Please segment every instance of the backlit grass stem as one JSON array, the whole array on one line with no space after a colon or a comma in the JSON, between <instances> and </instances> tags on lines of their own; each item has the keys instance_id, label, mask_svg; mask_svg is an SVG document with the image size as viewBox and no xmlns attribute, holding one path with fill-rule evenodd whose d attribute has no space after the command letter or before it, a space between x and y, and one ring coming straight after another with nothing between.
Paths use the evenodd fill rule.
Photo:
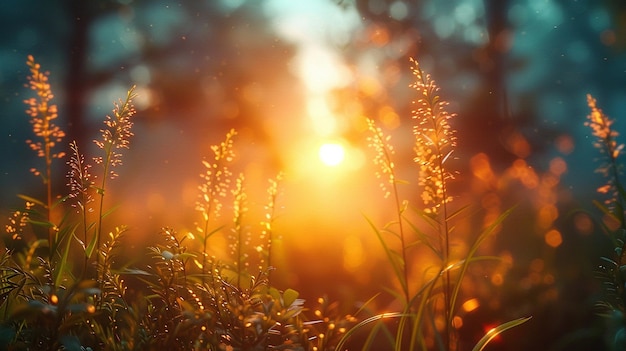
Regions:
<instances>
[{"instance_id":1,"label":"backlit grass stem","mask_svg":"<svg viewBox=\"0 0 626 351\"><path fill-rule=\"evenodd\" d=\"M268 198L268 203L265 207L266 212L265 215L265 219L261 223L262 228L261 237L261 241L265 240L267 242L259 244L257 250L261 252L261 265L260 269L263 269L263 262L266 266L268 283L271 287L271 277L273 266L272 253L275 242L275 238L274 223L276 219L276 215L277 199L279 191L278 190L278 185L284 176L280 172L275 179L269 179L270 185L267 190ZM267 247L263 247L264 243Z\"/></svg>"},{"instance_id":2,"label":"backlit grass stem","mask_svg":"<svg viewBox=\"0 0 626 351\"><path fill-rule=\"evenodd\" d=\"M58 229L52 222L53 199L52 180L52 159L64 157L65 152L53 152L54 147L65 137L65 132L53 122L57 117L57 106L50 101L54 98L48 80L48 72L42 72L40 64L36 63L33 56L29 55L27 58L27 63L31 74L28 78L28 87L36 93L37 97L33 97L24 101L29 107L25 112L30 116L30 120L34 134L40 139L39 141L27 140L27 143L32 150L36 152L38 157L44 158L45 164L43 171L38 170L37 168L31 168L31 172L38 176L42 176L43 182L46 187L46 198L45 209L47 214L48 228L48 246L50 250L50 259L53 253L55 231Z\"/></svg>"},{"instance_id":3,"label":"backlit grass stem","mask_svg":"<svg viewBox=\"0 0 626 351\"><path fill-rule=\"evenodd\" d=\"M197 225L196 229L200 234L200 238L202 246L201 277L203 286L206 282L206 276L208 272L212 277L213 271L207 270L208 262L208 239L221 228L211 230L211 226L212 220L220 215L222 207L222 200L227 194L230 187L232 174L229 167L235 156L233 149L233 139L237 134L235 130L231 129L226 135L224 140L220 144L212 145L210 148L213 153L213 161L202 160L205 170L200 176L203 181L198 187L199 195L195 208L202 216L202 224Z\"/></svg>"},{"instance_id":4,"label":"backlit grass stem","mask_svg":"<svg viewBox=\"0 0 626 351\"><path fill-rule=\"evenodd\" d=\"M83 275L86 270L89 257L87 249L88 237L88 233L91 227L88 223L88 213L93 211L90 204L94 200L91 192L94 185L90 171L91 165L85 162L84 155L80 154L77 143L74 140L70 145L71 154L68 163L70 170L68 174L68 180L69 192L68 199L74 200L72 206L76 208L81 218L83 236L81 245L84 251L84 260Z\"/></svg>"},{"instance_id":5,"label":"backlit grass stem","mask_svg":"<svg viewBox=\"0 0 626 351\"><path fill-rule=\"evenodd\" d=\"M418 93L418 98L415 103L416 107L413 111L413 119L417 121L413 129L416 140L415 147L415 162L420 166L419 185L423 187L422 194L422 199L425 206L425 212L433 216L438 227L442 263L444 268L450 264L450 237L448 209L448 205L452 198L448 195L447 182L455 177L448 169L446 163L450 159L456 144L455 134L448 121L455 116L446 111L447 102L443 101L438 94L439 88L431 78L421 70L417 61L411 60L414 65L413 70L416 81L412 86ZM454 306L451 306L451 288L450 271L446 270L443 279L444 309L445 321L451 320L451 314ZM444 334L445 348L450 350L451 326L446 323Z\"/></svg>"},{"instance_id":6,"label":"backlit grass stem","mask_svg":"<svg viewBox=\"0 0 626 351\"><path fill-rule=\"evenodd\" d=\"M122 158L121 149L129 149L130 139L133 135L131 129L133 125L131 118L136 113L132 101L136 96L135 91L135 85L127 93L125 100L116 102L112 112L113 116L107 115L104 122L105 126L101 131L101 140L93 140L98 148L103 150L104 156L94 157L94 162L102 166L102 175L100 178L100 183L96 190L99 199L98 206L98 215L94 233L95 241L95 247L99 249L101 245L102 227L103 219L105 215L104 208L104 199L107 179L115 179L118 175L114 168L118 166L122 165ZM100 258L98 255L97 259L98 265L100 262Z\"/></svg>"},{"instance_id":7,"label":"backlit grass stem","mask_svg":"<svg viewBox=\"0 0 626 351\"><path fill-rule=\"evenodd\" d=\"M400 267L394 268L401 287L405 305L410 308L409 304L410 294L408 283L409 271L408 266L407 243L405 237L403 221L403 214L406 208L401 202L397 186L397 181L395 171L395 165L392 159L394 151L393 146L389 143L390 137L384 135L381 129L375 125L374 120L368 119L368 128L371 134L369 138L369 145L375 150L374 163L380 167L376 174L381 180L380 184L385 197L393 196L398 232L397 234L400 242L400 248L401 260ZM379 239L385 247L391 262L394 263L393 254L389 251L383 238L379 234Z\"/></svg>"},{"instance_id":8,"label":"backlit grass stem","mask_svg":"<svg viewBox=\"0 0 626 351\"><path fill-rule=\"evenodd\" d=\"M598 192L609 196L605 203L609 209L614 211L614 215L619 222L620 227L624 228L626 224L624 214L624 189L619 178L622 176L622 166L617 160L624 148L624 144L618 144L617 139L619 134L613 127L614 121L604 114L602 110L597 106L595 98L588 94L587 97L587 103L591 111L587 118L585 125L591 128L593 135L598 139L594 142L594 146L600 151L602 162L596 171L604 176L606 180L606 184L598 188Z\"/></svg>"}]
</instances>

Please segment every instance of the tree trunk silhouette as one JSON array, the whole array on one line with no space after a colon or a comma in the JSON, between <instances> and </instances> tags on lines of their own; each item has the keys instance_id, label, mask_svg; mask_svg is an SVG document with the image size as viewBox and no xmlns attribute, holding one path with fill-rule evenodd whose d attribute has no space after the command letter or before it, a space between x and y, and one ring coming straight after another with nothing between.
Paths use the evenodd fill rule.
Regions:
<instances>
[{"instance_id":1,"label":"tree trunk silhouette","mask_svg":"<svg viewBox=\"0 0 626 351\"><path fill-rule=\"evenodd\" d=\"M86 145L86 142L89 138L85 117L85 107L86 103L88 82L86 64L88 52L88 42L89 44L88 32L92 19L88 6L88 2L83 0L68 0L68 11L71 19L72 27L70 31L71 35L68 42L67 55L67 63L68 67L65 85L66 96L65 103L65 111L67 118L69 139L77 141L79 148L83 149Z\"/></svg>"},{"instance_id":2,"label":"tree trunk silhouette","mask_svg":"<svg viewBox=\"0 0 626 351\"><path fill-rule=\"evenodd\" d=\"M510 44L509 29L506 17L509 6L509 0L485 0L486 19L489 42L482 48L477 49L479 53L475 62L476 70L481 75L483 83L467 110L463 111L464 117L458 120L464 130L461 150L466 150L469 156L481 152L486 153L493 161L492 165L498 168L506 168L516 157L506 148L506 140L514 130L516 123L511 117L508 101L506 82L506 55Z\"/></svg>"}]
</instances>

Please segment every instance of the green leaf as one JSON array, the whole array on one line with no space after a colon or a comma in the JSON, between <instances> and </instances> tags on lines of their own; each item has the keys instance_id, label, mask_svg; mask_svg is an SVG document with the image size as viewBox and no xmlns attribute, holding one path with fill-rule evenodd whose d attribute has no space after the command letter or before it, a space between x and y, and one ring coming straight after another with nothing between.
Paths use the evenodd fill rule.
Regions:
<instances>
[{"instance_id":1,"label":"green leaf","mask_svg":"<svg viewBox=\"0 0 626 351\"><path fill-rule=\"evenodd\" d=\"M222 225L218 227L207 233L206 234L203 238L203 240L206 240L216 233L220 231L220 230L226 226Z\"/></svg>"},{"instance_id":2,"label":"green leaf","mask_svg":"<svg viewBox=\"0 0 626 351\"><path fill-rule=\"evenodd\" d=\"M498 335L507 330L522 324L526 322L533 317L524 317L522 318L516 319L502 324L492 329L485 334L474 347L471 351L482 351L489 342Z\"/></svg>"},{"instance_id":3,"label":"green leaf","mask_svg":"<svg viewBox=\"0 0 626 351\"><path fill-rule=\"evenodd\" d=\"M277 288L271 287L270 286L268 293L269 291L270 297L271 295L273 299L277 301L280 301L280 293Z\"/></svg>"},{"instance_id":4,"label":"green leaf","mask_svg":"<svg viewBox=\"0 0 626 351\"><path fill-rule=\"evenodd\" d=\"M71 274L69 255L71 248L70 246L72 242L68 237L68 235L62 235L60 240L56 243L57 246L60 245L62 240L66 238L66 243L60 261L56 265L54 273L56 275L55 280L55 286L60 286L62 282L66 272ZM72 236L76 227L75 227L71 229ZM70 232L69 228L62 231L65 232Z\"/></svg>"},{"instance_id":5,"label":"green leaf","mask_svg":"<svg viewBox=\"0 0 626 351\"><path fill-rule=\"evenodd\" d=\"M73 351L79 351L83 349L81 346L80 340L76 336L68 335L64 335L59 338L64 350Z\"/></svg>"},{"instance_id":6,"label":"green leaf","mask_svg":"<svg viewBox=\"0 0 626 351\"><path fill-rule=\"evenodd\" d=\"M466 212L470 207L470 205L465 205L460 208L447 216L446 221L451 221L451 220L464 212ZM469 215L470 217L472 216L470 215Z\"/></svg>"},{"instance_id":7,"label":"green leaf","mask_svg":"<svg viewBox=\"0 0 626 351\"><path fill-rule=\"evenodd\" d=\"M429 238L423 231L419 229L419 227L412 222L407 219L405 221L411 228L418 238L416 242L407 245L406 247L407 249L414 246L418 246L420 244L426 245L426 246L441 259L443 259L441 251L434 246Z\"/></svg>"},{"instance_id":8,"label":"green leaf","mask_svg":"<svg viewBox=\"0 0 626 351\"><path fill-rule=\"evenodd\" d=\"M412 316L408 314L396 312L386 313L376 315L368 318L362 321L346 332L340 340L335 347L334 351L344 351L343 347L347 341L351 336L362 328L372 323L380 321L385 319L394 318L405 317Z\"/></svg>"},{"instance_id":9,"label":"green leaf","mask_svg":"<svg viewBox=\"0 0 626 351\"><path fill-rule=\"evenodd\" d=\"M380 294L381 293L377 293L369 299L360 306L358 310L354 313L354 315L358 315L359 313L367 308Z\"/></svg>"},{"instance_id":10,"label":"green leaf","mask_svg":"<svg viewBox=\"0 0 626 351\"><path fill-rule=\"evenodd\" d=\"M289 288L284 291L283 296L283 300L284 306L282 307L288 307L292 305L296 300L298 298L299 294L298 292L294 290Z\"/></svg>"},{"instance_id":11,"label":"green leaf","mask_svg":"<svg viewBox=\"0 0 626 351\"><path fill-rule=\"evenodd\" d=\"M87 258L91 258L92 255L95 250L97 242L97 238L99 234L94 234L91 239L85 250L85 256L86 254Z\"/></svg>"},{"instance_id":12,"label":"green leaf","mask_svg":"<svg viewBox=\"0 0 626 351\"><path fill-rule=\"evenodd\" d=\"M36 226L38 226L46 228L53 228L55 225L53 223L46 221L37 221L30 218L29 217L28 222Z\"/></svg>"},{"instance_id":13,"label":"green leaf","mask_svg":"<svg viewBox=\"0 0 626 351\"><path fill-rule=\"evenodd\" d=\"M610 264L614 267L618 267L618 263L612 259L608 258L604 256L601 256L600 259Z\"/></svg>"},{"instance_id":14,"label":"green leaf","mask_svg":"<svg viewBox=\"0 0 626 351\"><path fill-rule=\"evenodd\" d=\"M129 268L125 268L121 270L112 270L112 272L116 274L133 275L144 275L148 276L152 275L148 272L144 270L138 269Z\"/></svg>"},{"instance_id":15,"label":"green leaf","mask_svg":"<svg viewBox=\"0 0 626 351\"><path fill-rule=\"evenodd\" d=\"M176 258L180 260L183 260L189 258L194 258L198 257L198 255L191 253L185 252L187 253L180 253L176 255Z\"/></svg>"},{"instance_id":16,"label":"green leaf","mask_svg":"<svg viewBox=\"0 0 626 351\"><path fill-rule=\"evenodd\" d=\"M481 232L471 247L461 267L461 271L453 289L450 302L450 309L454 308L460 291L461 285L470 263L474 261L474 256L481 245L501 224L513 211L515 207L512 207L503 213ZM448 317L447 325L452 325L453 314L451 312Z\"/></svg>"},{"instance_id":17,"label":"green leaf","mask_svg":"<svg viewBox=\"0 0 626 351\"><path fill-rule=\"evenodd\" d=\"M619 220L615 215L607 206L600 202L596 200L592 200L593 204L602 212L606 215L610 217L616 221L619 222Z\"/></svg>"},{"instance_id":18,"label":"green leaf","mask_svg":"<svg viewBox=\"0 0 626 351\"><path fill-rule=\"evenodd\" d=\"M103 219L107 217L114 212L120 207L119 205L115 205L108 210L102 214L101 218Z\"/></svg>"},{"instance_id":19,"label":"green leaf","mask_svg":"<svg viewBox=\"0 0 626 351\"><path fill-rule=\"evenodd\" d=\"M403 271L404 267L403 266L399 266L397 261L395 260L393 251L387 244L381 233L370 219L366 215L365 218L367 222L368 222L375 233L377 237L383 248L388 260L391 265L398 280L404 292L408 289L407 283L404 277Z\"/></svg>"},{"instance_id":20,"label":"green leaf","mask_svg":"<svg viewBox=\"0 0 626 351\"><path fill-rule=\"evenodd\" d=\"M29 196L21 194L18 194L17 197L25 201L34 203L43 207L48 207L44 203L39 200Z\"/></svg>"}]
</instances>

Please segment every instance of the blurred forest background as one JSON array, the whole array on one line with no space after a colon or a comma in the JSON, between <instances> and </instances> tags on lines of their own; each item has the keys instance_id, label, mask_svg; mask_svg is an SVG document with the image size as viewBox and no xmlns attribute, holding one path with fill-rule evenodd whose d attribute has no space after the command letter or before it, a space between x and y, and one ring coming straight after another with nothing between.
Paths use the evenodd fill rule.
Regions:
<instances>
[{"instance_id":1,"label":"blurred forest background","mask_svg":"<svg viewBox=\"0 0 626 351\"><path fill-rule=\"evenodd\" d=\"M135 135L115 183L112 203L121 205L115 219L131 227L128 256L139 257L152 236L164 225L189 230L196 215L193 210L202 159L231 127L239 132L235 144L241 169L246 172L252 201L263 206L267 179L284 170L278 227L282 238L281 262L278 266L279 287L299 290L309 300L326 293L339 301L365 301L382 289L388 272L379 244L363 217L363 212L379 223L386 222L386 206L369 161L364 117L374 118L392 137L401 174L408 180L416 179L412 162L411 76L409 58L413 56L438 83L451 111L459 115L451 123L458 131L457 166L460 172L454 191L461 204L474 203L485 215L466 228L479 228L507 208L519 206L487 249L513 263L496 279L483 275L489 289L481 291L475 283L473 293L484 301L474 313L477 322L469 329L529 314L535 319L510 333L520 349L594 349L602 339L601 320L592 313L598 289L592 272L610 246L590 217L575 211L582 208L594 212L592 202L602 181L594 172L596 155L585 120L588 113L585 94L592 93L606 114L616 119L615 130L626 132L621 118L626 107L626 3L619 0L299 0L205 0L199 1L131 0L0 1L0 214L4 217L21 202L14 194L36 192L41 183L27 171L38 161L24 141L32 136L23 101L28 95L26 58L30 53L48 71L59 109L59 124L87 151L96 137L104 117L132 84L137 84ZM334 168L323 166L317 157L318 146L327 141L341 142L346 150L346 162ZM419 198L407 187L406 198Z\"/></svg>"}]
</instances>

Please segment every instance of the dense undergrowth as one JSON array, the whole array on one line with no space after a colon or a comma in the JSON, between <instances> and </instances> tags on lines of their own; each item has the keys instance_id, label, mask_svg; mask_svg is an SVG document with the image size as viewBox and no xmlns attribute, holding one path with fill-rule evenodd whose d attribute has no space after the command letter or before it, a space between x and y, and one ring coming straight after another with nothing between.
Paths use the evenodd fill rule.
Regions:
<instances>
[{"instance_id":1,"label":"dense undergrowth","mask_svg":"<svg viewBox=\"0 0 626 351\"><path fill-rule=\"evenodd\" d=\"M448 162L455 157L456 135L448 121L455 116L446 111L446 103L439 98L437 86L413 60L415 80L414 147L421 203L410 203L401 192L402 179L397 179L395 153L389 137L369 119L370 142L385 198L392 203L396 217L381 227L367 218L385 253L397 284L385 290L400 302L401 310L380 314L369 311L367 303L350 315L340 314L337 304L321 297L314 305L299 298L297 290L274 288L271 277L280 272L273 259L275 211L281 175L270 181L258 233L243 225L249 214L245 175L231 173L237 132L232 129L202 162L205 170L198 180L197 219L193 231L182 234L174 227L162 228L158 244L144 249L149 264L132 267L119 252L128 231L122 224L110 223L105 200L112 181L118 181L116 169L122 165L123 151L131 146L135 91L132 87L125 98L116 103L111 115L106 117L98 140L94 141L99 154L85 157L74 140L68 144L69 155L63 155L65 134L55 123L57 112L47 75L30 55L27 61L30 70L29 85L36 96L26 101L35 139L26 141L44 163L31 171L41 178L46 195L42 200L23 194L24 208L14 211L6 227L5 248L0 256L0 343L7 350L304 350L343 350L348 348L410 350L459 350L456 313L460 305L462 285L471 264L498 261L499 257L478 255L480 245L505 222L511 210L502 212L469 239L466 251L458 252L450 249L458 218L472 215L468 206L453 207L450 185L456 174ZM605 258L600 272L608 293L601 306L611 321L612 340L618 350L626 341L624 317L624 202L626 196L619 179L621 172L617 158L621 151L610 121L589 97L589 124L607 161L601 169L609 181L602 190L611 194L611 200L599 207L615 221L605 227L615 242L615 256ZM529 317L523 316L489 330L473 348L479 351L499 333L528 321ZM420 272L412 262L418 250L426 250L436 263ZM53 194L53 180L58 172L67 173L68 186L66 194ZM211 243L213 236L226 236L228 246L218 258ZM416 275L425 278L418 285L413 282Z\"/></svg>"}]
</instances>

